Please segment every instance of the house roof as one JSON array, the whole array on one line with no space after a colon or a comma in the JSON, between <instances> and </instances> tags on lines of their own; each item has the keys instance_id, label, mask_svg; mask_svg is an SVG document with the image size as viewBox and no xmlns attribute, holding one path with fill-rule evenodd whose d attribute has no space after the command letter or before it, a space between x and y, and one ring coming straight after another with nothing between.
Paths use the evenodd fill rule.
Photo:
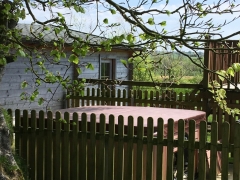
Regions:
<instances>
[{"instance_id":1,"label":"house roof","mask_svg":"<svg viewBox=\"0 0 240 180\"><path fill-rule=\"evenodd\" d=\"M39 25L33 24L35 25L27 24L18 24L16 28L21 30L22 35L24 39L28 39L34 41L35 41L39 38L33 36L35 35L42 34L42 37L45 42L50 42L56 40L58 40L58 38L63 38L67 44L71 44L73 42L73 38L70 38L67 33L65 29L59 32L61 33L57 34L56 34L54 30L57 26L49 25L45 26L46 28L47 26L48 30L44 29L44 26L37 24ZM88 35L87 33L79 32L81 31L70 30L72 36L73 35L74 36L82 39L85 40L88 38L91 42L92 43L98 43L104 40L106 40L106 38L101 37L93 35Z\"/></svg>"},{"instance_id":2,"label":"house roof","mask_svg":"<svg viewBox=\"0 0 240 180\"><path fill-rule=\"evenodd\" d=\"M35 25L27 24L18 24L16 28L21 30L22 38L23 40L34 43L39 43L40 40L43 40L45 42L51 42L59 40L59 38L63 38L65 41L65 43L70 45L73 43L74 39L70 37L65 29L56 34L54 30L57 26L49 25L45 26L45 29L43 25L39 25L33 24ZM108 39L107 38L101 37L99 36L86 33L74 30L70 30L71 35L75 37L80 38L84 41L88 40L89 43L94 46L97 45L101 45L99 44L103 41ZM122 43L121 45L114 46L114 49L129 49L133 50L126 44ZM42 37L43 38L41 38L36 37L41 33ZM46 31L46 27L48 28Z\"/></svg>"}]
</instances>

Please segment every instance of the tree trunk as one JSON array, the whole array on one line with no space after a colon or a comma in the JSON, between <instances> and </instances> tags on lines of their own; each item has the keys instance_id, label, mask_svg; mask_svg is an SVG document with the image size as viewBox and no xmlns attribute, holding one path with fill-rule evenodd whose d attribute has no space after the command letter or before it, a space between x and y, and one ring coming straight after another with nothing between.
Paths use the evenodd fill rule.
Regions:
<instances>
[{"instance_id":1,"label":"tree trunk","mask_svg":"<svg viewBox=\"0 0 240 180\"><path fill-rule=\"evenodd\" d=\"M0 106L0 180L19 180L24 179L22 173L17 164L14 158L11 147L11 140L9 128L7 126L6 121L3 114L2 108ZM5 70L4 66L0 66L0 82L1 82L3 74L4 68Z\"/></svg>"}]
</instances>

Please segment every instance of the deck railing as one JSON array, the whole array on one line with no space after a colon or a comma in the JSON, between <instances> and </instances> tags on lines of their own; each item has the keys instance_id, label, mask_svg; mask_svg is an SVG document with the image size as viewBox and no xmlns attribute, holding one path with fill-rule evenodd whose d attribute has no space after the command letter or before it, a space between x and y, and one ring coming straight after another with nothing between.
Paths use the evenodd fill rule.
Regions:
<instances>
[{"instance_id":1,"label":"deck railing","mask_svg":"<svg viewBox=\"0 0 240 180\"><path fill-rule=\"evenodd\" d=\"M100 88L96 87L87 87L83 95L76 92L74 93L67 93L70 95L67 101L67 107L73 107L101 105L128 106L148 106L152 107L175 108L181 109L200 110L205 111L208 118L209 122L216 121L221 125L225 121L230 122L231 131L230 141L233 142L234 134L234 122L240 118L238 114L233 116L229 115L222 110L215 101L212 94L200 84L179 84L181 85L164 83L159 84L152 82L141 82L123 81L119 82L108 80L86 80L91 85L96 85L100 84L102 86ZM234 90L229 89L226 94L228 106L234 108L240 108L240 99L239 92ZM173 90L177 88L181 89L188 88L193 90L189 93L177 93ZM163 88L159 90L154 88L157 84L158 85ZM221 127L219 130L219 138L221 138L222 132ZM152 90L144 90L144 88L150 89L151 86ZM166 89L166 87L171 87L172 90ZM124 85L128 85L124 88L120 88Z\"/></svg>"},{"instance_id":2,"label":"deck railing","mask_svg":"<svg viewBox=\"0 0 240 180\"><path fill-rule=\"evenodd\" d=\"M158 118L158 127L153 129L153 119L148 117L147 137L143 132L143 118L134 119L130 116L128 119L128 125L126 130L123 121L123 116L114 117L113 114L106 118L103 114L98 117L93 113L89 118L86 113L81 114L73 113L73 115L66 113L62 114L49 112L46 115L42 110L38 113L25 111L21 113L19 109L15 113L15 145L16 153L24 159L29 170L29 179L48 180L56 179L61 180L73 179L108 180L154 179L173 179L174 170L177 169L177 179L182 179L184 172L184 151L187 150L188 154L188 179L193 179L198 171L199 179L205 179L208 174L207 179L216 179L216 174L220 168L222 175L222 179L227 179L228 175L228 161L229 153L232 152L234 156L233 165L234 180L239 179L240 153L240 123L235 123L234 145L229 142L230 132L229 123L225 122L221 124L222 133L224 133L220 144L218 140L217 122L212 122L211 140L208 139L207 128L207 122L201 121L199 129L199 136L195 134L196 130L195 123L193 120L189 122L189 140L185 140L185 122L182 120L178 121L178 130L177 139L174 133L174 124L173 120L169 119L168 124L164 126L162 118ZM173 153L176 149L177 146L177 162L174 167ZM133 121L138 121L137 132L135 132L133 125ZM167 128L167 134L164 134L163 128ZM216 160L221 153L221 161ZM163 172L164 166L167 170ZM62 118L66 121L64 124ZM167 150L167 154L163 155Z\"/></svg>"}]
</instances>

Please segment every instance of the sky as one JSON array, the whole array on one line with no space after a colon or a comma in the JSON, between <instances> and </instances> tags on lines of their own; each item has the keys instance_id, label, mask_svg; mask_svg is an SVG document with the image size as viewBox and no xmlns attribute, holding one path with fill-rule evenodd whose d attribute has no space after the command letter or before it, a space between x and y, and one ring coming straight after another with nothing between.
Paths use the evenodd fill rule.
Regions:
<instances>
[{"instance_id":1,"label":"sky","mask_svg":"<svg viewBox=\"0 0 240 180\"><path fill-rule=\"evenodd\" d=\"M97 16L96 7L96 2L86 9L86 14L77 13L72 10L66 9L53 8L52 10L54 15L58 12L62 13L66 18L67 22L71 25L71 28L77 30L88 33L92 31L97 23L96 19L98 18L101 23L103 22L103 19L108 18L109 23L120 23L122 25L113 30L115 34L120 34L126 32L126 33L130 31L130 26L122 19L121 15L117 14L113 15L109 12L104 11L100 4L98 7L100 12ZM168 32L172 30L179 29L179 24L177 15L169 15L171 16L163 15L159 15L154 21L158 23L166 20L167 24L165 28ZM240 12L237 13L224 15L212 15L208 18L213 18L214 24L220 24L224 22L224 20L231 20L235 16L240 16ZM218 32L223 35L228 35L239 30L240 19L239 19L224 28ZM50 12L48 11L43 12L42 10L38 9L34 9L33 11L36 18L42 21L46 20L50 18ZM164 9L172 10L182 5L182 0L169 0L169 5ZM162 1L161 3L151 6L151 8L163 9L165 6L165 1ZM27 16L26 20L21 20L20 23L26 23L28 24L32 22L31 16ZM139 1L135 0L130 0L130 5L135 7ZM126 6L125 0L116 0L115 3L121 3L121 5ZM148 9L151 3L149 3L141 7L142 11ZM147 15L142 17L144 22L146 23L151 16ZM206 2L212 5L214 1L213 0L209 0ZM99 35L100 30L96 30L93 34ZM232 39L240 39L240 37L238 36ZM111 35L110 31L104 33L109 33L110 37ZM224 4L223 8L227 6ZM240 8L236 8L239 10ZM157 30L160 31L160 29Z\"/></svg>"}]
</instances>

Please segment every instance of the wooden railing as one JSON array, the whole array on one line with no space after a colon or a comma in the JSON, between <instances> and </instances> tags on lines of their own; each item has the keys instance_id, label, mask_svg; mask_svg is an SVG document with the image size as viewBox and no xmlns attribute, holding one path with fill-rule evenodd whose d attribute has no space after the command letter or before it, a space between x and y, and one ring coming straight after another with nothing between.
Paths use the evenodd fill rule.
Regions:
<instances>
[{"instance_id":1,"label":"wooden railing","mask_svg":"<svg viewBox=\"0 0 240 180\"><path fill-rule=\"evenodd\" d=\"M183 173L184 150L188 150L188 173L189 179L193 179L197 168L200 180L205 179L208 174L207 179L216 179L217 169L221 166L222 179L228 179L228 161L229 153L232 152L234 156L233 167L234 180L240 178L239 169L240 163L239 159L240 153L240 123L235 123L234 145L229 142L229 136L230 130L228 122L221 123L221 128L224 135L220 143L218 141L217 122L212 122L211 140L207 142L207 122L201 121L199 129L200 129L199 140L195 140L195 121L190 121L189 134L189 140L184 139L185 123L183 120L178 121L178 130L177 139L174 138L174 125L173 120L169 119L167 127L168 131L167 135L163 133L164 124L161 118L158 119L158 124L157 131L154 132L152 118L148 118L147 137L142 134L143 124L143 119L140 117L134 121L138 121L137 129L139 133L135 134L133 126L133 118L128 118L127 133L124 132L123 116L115 117L112 115L106 118L103 114L97 117L93 114L89 117L84 113L79 115L76 113L71 114L67 113L62 114L49 112L46 115L42 110L38 113L25 111L21 113L19 109L15 113L15 145L16 153L24 159L29 169L29 179L48 180L56 179L61 180L74 179L107 180L156 179L173 179L173 174L174 168L173 157L174 147L177 147L177 179L182 179ZM221 162L219 165L217 159L220 152L221 156ZM207 151L210 150L210 162L208 160ZM167 170L165 173L161 170L167 165ZM96 118L100 118L100 123L96 123ZM163 151L167 151L167 156L163 156ZM106 121L110 123L106 127ZM152 135L157 132L157 136ZM63 118L66 122L62 123ZM114 126L117 122L118 126Z\"/></svg>"},{"instance_id":2,"label":"wooden railing","mask_svg":"<svg viewBox=\"0 0 240 180\"><path fill-rule=\"evenodd\" d=\"M100 88L92 87L86 88L83 96L77 93L68 93L69 97L67 100L67 107L75 107L101 105L126 106L148 106L152 107L175 108L181 109L200 110L205 111L208 118L209 122L216 121L221 125L225 121L230 122L231 132L231 137L230 139L233 143L234 133L234 122L239 119L240 119L239 115L231 116L224 112L218 105L213 98L213 94L208 91L208 89L204 89L202 85L198 84L179 84L181 85L173 84L157 84L161 87L171 87L171 90L164 88L157 90L153 88L153 90L144 90L144 87L155 87L156 83L150 82L139 82L125 81L119 82L108 80L110 81L102 80L87 80L88 83L93 84L99 84L104 85ZM240 97L238 91L229 89L226 94L228 106L232 108L240 108ZM188 88L192 89L192 93L178 93L174 92L174 88ZM119 89L123 85L129 85L124 89ZM222 132L219 128L219 136L221 139ZM115 84L114 88L111 87Z\"/></svg>"}]
</instances>

